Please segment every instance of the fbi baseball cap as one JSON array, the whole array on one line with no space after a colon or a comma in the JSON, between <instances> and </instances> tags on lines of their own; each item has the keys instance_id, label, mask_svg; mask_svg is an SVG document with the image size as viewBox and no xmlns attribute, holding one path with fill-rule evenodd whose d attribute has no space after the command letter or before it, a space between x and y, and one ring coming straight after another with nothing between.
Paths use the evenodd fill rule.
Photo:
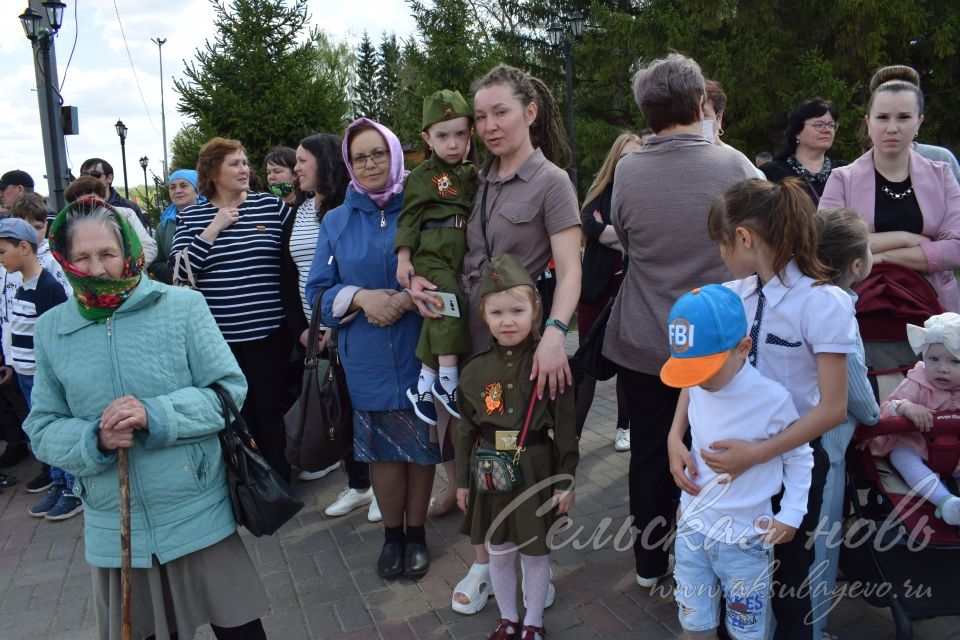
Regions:
<instances>
[{"instance_id":1,"label":"fbi baseball cap","mask_svg":"<svg viewBox=\"0 0 960 640\"><path fill-rule=\"evenodd\" d=\"M712 284L695 289L681 297L674 305L669 315L668 328L671 356L661 369L660 377L664 384L672 387L683 388L700 385L718 372L725 362L730 350L740 342L747 333L747 323L744 308L740 297L730 289L721 285Z\"/></svg>"}]
</instances>

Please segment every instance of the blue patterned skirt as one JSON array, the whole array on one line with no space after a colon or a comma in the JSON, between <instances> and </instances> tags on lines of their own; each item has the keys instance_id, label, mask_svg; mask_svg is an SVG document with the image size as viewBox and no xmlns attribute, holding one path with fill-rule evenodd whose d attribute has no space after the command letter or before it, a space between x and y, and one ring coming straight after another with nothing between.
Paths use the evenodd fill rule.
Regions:
<instances>
[{"instance_id":1,"label":"blue patterned skirt","mask_svg":"<svg viewBox=\"0 0 960 640\"><path fill-rule=\"evenodd\" d=\"M353 414L354 420L354 458L360 462L404 462L425 465L434 465L453 458L451 451L447 457L442 457L439 445L431 435L435 430L418 418L412 410L369 411L355 410Z\"/></svg>"}]
</instances>

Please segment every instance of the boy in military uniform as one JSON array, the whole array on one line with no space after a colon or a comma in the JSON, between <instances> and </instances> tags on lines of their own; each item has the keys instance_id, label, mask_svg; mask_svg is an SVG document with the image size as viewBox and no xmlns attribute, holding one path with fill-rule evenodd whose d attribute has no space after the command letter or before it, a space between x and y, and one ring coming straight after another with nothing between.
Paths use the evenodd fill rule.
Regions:
<instances>
[{"instance_id":1,"label":"boy in military uniform","mask_svg":"<svg viewBox=\"0 0 960 640\"><path fill-rule=\"evenodd\" d=\"M536 382L529 379L538 339L535 323L540 307L534 283L524 268L508 255L495 256L485 267L481 287L480 312L494 339L489 347L465 364L460 385L461 420L455 438L458 483L457 502L466 515L461 532L470 536L472 545L486 544L490 552L490 575L500 612L499 624L490 639L505 640L519 636L525 640L542 640L545 634L542 618L550 582L548 533L557 519L566 515L574 504L574 476L578 460L574 399L571 393L559 395L555 400L533 397ZM474 475L478 465L471 465L475 446L518 454L521 483L511 491L500 493L485 492ZM523 572L525 614L521 628L516 603L515 557L519 550ZM546 514L537 514L544 505L548 505ZM517 498L527 492L524 501Z\"/></svg>"},{"instance_id":2,"label":"boy in military uniform","mask_svg":"<svg viewBox=\"0 0 960 640\"><path fill-rule=\"evenodd\" d=\"M466 248L466 224L476 192L477 170L467 159L472 131L472 110L458 91L441 90L424 99L422 137L433 154L409 174L404 186L404 205L397 224L395 246L398 256L397 281L408 288L414 275L421 275L437 285L438 291L456 296L456 307L445 304L447 315L424 320L416 352L423 365L417 385L406 391L419 419L434 426L438 420L433 400L436 396L452 416L460 418L456 397L459 356L469 351L469 333L466 315L466 303L458 283Z\"/></svg>"}]
</instances>

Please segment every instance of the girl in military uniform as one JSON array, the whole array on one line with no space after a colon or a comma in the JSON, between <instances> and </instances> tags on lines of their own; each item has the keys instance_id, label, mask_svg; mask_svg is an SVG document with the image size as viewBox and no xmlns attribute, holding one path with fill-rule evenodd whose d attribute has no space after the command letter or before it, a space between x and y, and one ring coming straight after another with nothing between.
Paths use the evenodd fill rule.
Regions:
<instances>
[{"instance_id":1,"label":"girl in military uniform","mask_svg":"<svg viewBox=\"0 0 960 640\"><path fill-rule=\"evenodd\" d=\"M542 618L550 581L548 532L559 516L565 516L574 504L574 475L578 460L573 393L559 394L555 400L534 397L535 383L530 380L534 353L539 339L535 326L540 307L533 281L525 270L509 255L495 256L484 269L480 311L494 338L489 347L464 365L459 390L461 421L456 433L456 457L458 469L457 505L467 514L460 532L471 536L473 545L485 544L490 554L490 574L501 615L491 640L512 640L520 629L522 640L542 640L545 634ZM474 448L505 451L519 463L521 482L514 490L499 493L489 492L490 482L481 478L479 488L476 476L477 465ZM522 629L516 605L517 578L514 566L518 550L523 564L525 613Z\"/></svg>"}]
</instances>

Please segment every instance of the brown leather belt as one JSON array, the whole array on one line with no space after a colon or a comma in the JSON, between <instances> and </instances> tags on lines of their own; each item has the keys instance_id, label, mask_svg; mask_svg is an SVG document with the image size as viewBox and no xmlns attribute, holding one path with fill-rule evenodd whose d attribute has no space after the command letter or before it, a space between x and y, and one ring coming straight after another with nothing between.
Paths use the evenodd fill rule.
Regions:
<instances>
[{"instance_id":1,"label":"brown leather belt","mask_svg":"<svg viewBox=\"0 0 960 640\"><path fill-rule=\"evenodd\" d=\"M443 219L437 220L430 220L424 221L421 225L421 230L445 228L466 229L467 225L467 220L465 215L454 215Z\"/></svg>"}]
</instances>

